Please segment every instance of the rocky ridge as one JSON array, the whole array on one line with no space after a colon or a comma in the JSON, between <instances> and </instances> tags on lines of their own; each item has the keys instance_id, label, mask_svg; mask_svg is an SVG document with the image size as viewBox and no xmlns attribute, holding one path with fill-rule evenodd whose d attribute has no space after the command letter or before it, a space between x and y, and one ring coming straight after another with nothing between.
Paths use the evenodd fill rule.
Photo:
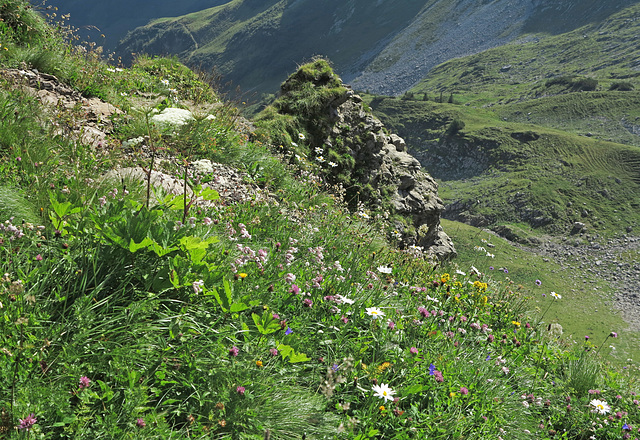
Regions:
<instances>
[{"instance_id":1,"label":"rocky ridge","mask_svg":"<svg viewBox=\"0 0 640 440\"><path fill-rule=\"evenodd\" d=\"M362 185L370 185L374 188L390 188L388 204L394 212L409 220L411 226L417 231L416 235L409 233L408 229L401 224L396 225L403 233L403 245L417 245L439 259L447 259L455 256L455 249L451 240L443 230L440 224L440 216L444 208L444 204L437 194L437 183L430 175L423 171L420 162L408 152L405 142L401 137L395 134L385 134L382 122L364 110L360 96L348 89L344 102L335 108L334 124L325 142L330 144L340 142L347 146L351 155L355 160ZM386 204L382 197L372 202L381 205Z\"/></svg>"},{"instance_id":2,"label":"rocky ridge","mask_svg":"<svg viewBox=\"0 0 640 440\"><path fill-rule=\"evenodd\" d=\"M285 150L294 164L304 156L316 166L330 188L340 196L353 212L371 211L380 216L380 220L395 228L394 235L402 247L420 247L428 254L440 260L446 260L457 255L453 244L440 225L440 215L445 207L437 192L437 183L430 175L423 171L420 162L407 151L406 143L400 136L390 133L365 105L361 96L357 94L336 75L327 60L318 58L302 66L282 84L279 97L256 118L257 134L266 130L272 144L291 144ZM277 137L286 126L289 138ZM301 144L290 142L292 138L301 140Z\"/></svg>"}]
</instances>

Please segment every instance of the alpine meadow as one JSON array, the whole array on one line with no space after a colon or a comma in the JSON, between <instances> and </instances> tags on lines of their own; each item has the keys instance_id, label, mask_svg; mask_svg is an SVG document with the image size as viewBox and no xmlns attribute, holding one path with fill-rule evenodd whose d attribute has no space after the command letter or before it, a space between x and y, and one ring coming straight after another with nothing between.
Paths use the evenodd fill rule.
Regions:
<instances>
[{"instance_id":1,"label":"alpine meadow","mask_svg":"<svg viewBox=\"0 0 640 440\"><path fill-rule=\"evenodd\" d=\"M0 0L0 439L525 439L640 439L640 69L639 60L640 3L632 1L446 1L363 1L255 0L164 2L114 2L113 7L66 2L87 26L106 22L117 36L87 41L59 0L48 6L22 0ZM249 94L235 96L225 82L231 79Z\"/></svg>"}]
</instances>

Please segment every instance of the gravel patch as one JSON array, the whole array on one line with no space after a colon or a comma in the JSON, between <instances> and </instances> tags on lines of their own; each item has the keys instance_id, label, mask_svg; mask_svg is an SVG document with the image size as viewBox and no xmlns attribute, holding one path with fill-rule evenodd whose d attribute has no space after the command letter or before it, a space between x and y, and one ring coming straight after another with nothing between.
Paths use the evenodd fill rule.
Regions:
<instances>
[{"instance_id":1,"label":"gravel patch","mask_svg":"<svg viewBox=\"0 0 640 440\"><path fill-rule=\"evenodd\" d=\"M527 250L558 262L563 270L572 271L579 271L586 274L582 281L586 289L591 279L605 280L614 291L613 298L603 296L603 300L610 301L615 309L619 310L623 319L628 323L630 331L640 332L640 260L633 258L633 254L640 251L640 237L626 235L618 238L610 239L605 242L591 242L587 245L573 245L566 242L562 243L547 242L536 248Z\"/></svg>"}]
</instances>

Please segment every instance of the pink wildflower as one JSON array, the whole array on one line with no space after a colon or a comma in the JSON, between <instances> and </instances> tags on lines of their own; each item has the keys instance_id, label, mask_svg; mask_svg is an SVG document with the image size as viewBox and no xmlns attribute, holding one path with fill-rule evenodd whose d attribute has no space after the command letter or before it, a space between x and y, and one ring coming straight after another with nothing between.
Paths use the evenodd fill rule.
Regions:
<instances>
[{"instance_id":1,"label":"pink wildflower","mask_svg":"<svg viewBox=\"0 0 640 440\"><path fill-rule=\"evenodd\" d=\"M18 429L29 431L34 424L37 423L37 419L36 419L34 414L33 413L29 415L24 419L19 419L19 424Z\"/></svg>"},{"instance_id":2,"label":"pink wildflower","mask_svg":"<svg viewBox=\"0 0 640 440\"><path fill-rule=\"evenodd\" d=\"M86 376L82 376L79 380L79 388L85 388L89 387L91 380Z\"/></svg>"}]
</instances>

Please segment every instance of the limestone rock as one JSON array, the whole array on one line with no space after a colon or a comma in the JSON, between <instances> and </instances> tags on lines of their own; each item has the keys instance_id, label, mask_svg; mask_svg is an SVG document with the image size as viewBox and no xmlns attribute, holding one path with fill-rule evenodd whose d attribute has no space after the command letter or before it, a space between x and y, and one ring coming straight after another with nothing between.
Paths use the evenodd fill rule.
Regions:
<instances>
[{"instance_id":1,"label":"limestone rock","mask_svg":"<svg viewBox=\"0 0 640 440\"><path fill-rule=\"evenodd\" d=\"M430 175L423 171L420 162L408 152L405 141L396 134L385 134L382 123L376 118L364 109L361 97L348 90L344 99L338 100L339 105L328 110L333 116L333 124L324 143L329 145L342 144L347 145L356 163L354 170L359 176L360 183L364 185L368 184L377 189L372 199L367 202L374 207L390 207L392 213L402 215L411 226L403 232L403 246L413 245L421 247L429 254L442 260L454 257L456 252L452 242L440 225L440 215L445 206L437 194L437 183Z\"/></svg>"}]
</instances>

